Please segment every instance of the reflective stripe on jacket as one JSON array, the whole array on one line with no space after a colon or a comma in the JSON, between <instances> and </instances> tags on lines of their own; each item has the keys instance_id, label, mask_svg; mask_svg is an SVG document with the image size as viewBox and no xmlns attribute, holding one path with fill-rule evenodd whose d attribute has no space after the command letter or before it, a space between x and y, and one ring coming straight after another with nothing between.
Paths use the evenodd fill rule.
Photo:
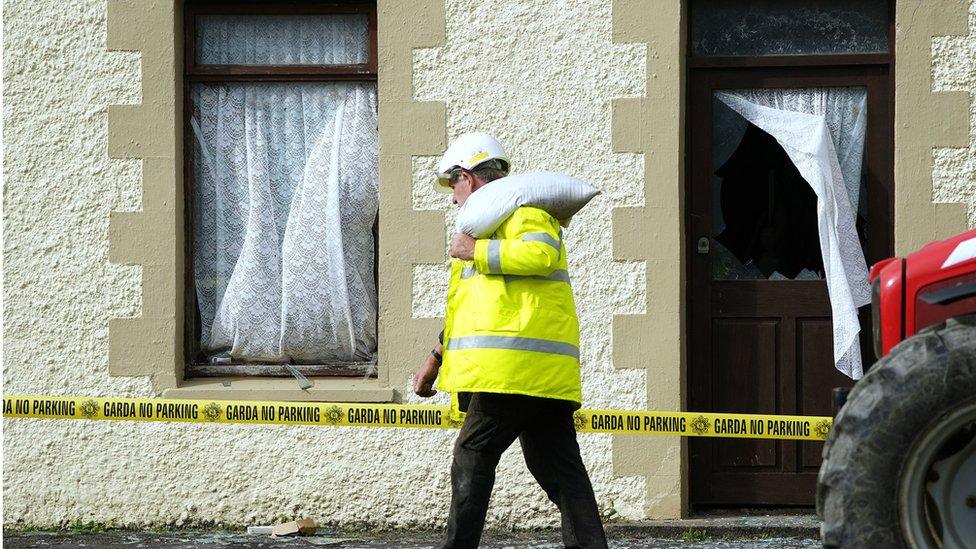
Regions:
<instances>
[{"instance_id":1,"label":"reflective stripe on jacket","mask_svg":"<svg viewBox=\"0 0 976 549\"><path fill-rule=\"evenodd\" d=\"M476 241L473 261L454 260L452 264L445 323L443 361L437 387L452 393L465 392L513 393L573 401L578 407L581 401L578 320L568 274L565 248L558 222L542 209L521 206L489 238Z\"/></svg>"}]
</instances>

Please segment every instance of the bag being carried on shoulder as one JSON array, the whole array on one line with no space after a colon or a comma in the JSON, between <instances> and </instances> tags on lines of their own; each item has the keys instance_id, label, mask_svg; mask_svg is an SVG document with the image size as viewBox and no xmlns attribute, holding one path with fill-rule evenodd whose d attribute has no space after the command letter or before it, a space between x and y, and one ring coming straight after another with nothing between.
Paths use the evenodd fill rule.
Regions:
<instances>
[{"instance_id":1,"label":"bag being carried on shoulder","mask_svg":"<svg viewBox=\"0 0 976 549\"><path fill-rule=\"evenodd\" d=\"M537 171L514 175L498 179L479 189L469 197L459 211L456 223L456 232L464 233L477 238L483 238L492 234L505 219L521 206L532 206L542 209L554 217L564 226L568 226L572 217L600 192L589 184L565 174L554 172Z\"/></svg>"}]
</instances>

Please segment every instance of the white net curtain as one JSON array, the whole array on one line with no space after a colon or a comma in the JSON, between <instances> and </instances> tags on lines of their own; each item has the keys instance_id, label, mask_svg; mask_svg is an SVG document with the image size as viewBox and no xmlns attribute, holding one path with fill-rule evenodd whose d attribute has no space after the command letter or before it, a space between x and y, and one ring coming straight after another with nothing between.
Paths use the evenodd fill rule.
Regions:
<instances>
[{"instance_id":1,"label":"white net curtain","mask_svg":"<svg viewBox=\"0 0 976 549\"><path fill-rule=\"evenodd\" d=\"M242 15L205 15L197 17L197 60L199 64L244 65L324 65L365 63L367 55L368 23L365 14L332 14L328 15L282 15L264 16Z\"/></svg>"},{"instance_id":2,"label":"white net curtain","mask_svg":"<svg viewBox=\"0 0 976 549\"><path fill-rule=\"evenodd\" d=\"M834 359L837 370L857 380L863 373L858 335L860 330L856 308L871 302L867 267L857 232L856 221L861 189L861 174L866 128L866 90L862 88L812 88L808 89L767 89L718 91L716 97L748 121L772 136L783 148L801 175L817 196L818 229L826 281L832 310Z\"/></svg>"},{"instance_id":3,"label":"white net curtain","mask_svg":"<svg viewBox=\"0 0 976 549\"><path fill-rule=\"evenodd\" d=\"M195 85L192 90L193 109L191 125L194 136L194 271L200 318L200 346L207 355L228 355L237 361L305 363L376 360L376 300L373 227L378 207L376 94L373 83L231 83ZM319 41L300 40L305 26L281 25L279 32L299 33L295 40L264 41L263 47L289 48L288 55L310 60L316 56L293 51L297 43L324 51ZM353 53L343 54L341 48L364 48L355 40L334 40L328 49L334 58L354 58ZM227 29L210 37L212 48L221 49L220 36L240 42L240 33Z\"/></svg>"}]
</instances>

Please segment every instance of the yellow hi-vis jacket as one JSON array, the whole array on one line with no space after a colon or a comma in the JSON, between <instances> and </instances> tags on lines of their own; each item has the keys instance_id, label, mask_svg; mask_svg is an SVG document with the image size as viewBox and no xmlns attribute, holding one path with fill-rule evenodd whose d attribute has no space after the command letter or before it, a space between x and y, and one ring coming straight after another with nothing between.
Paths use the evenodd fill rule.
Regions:
<instances>
[{"instance_id":1,"label":"yellow hi-vis jacket","mask_svg":"<svg viewBox=\"0 0 976 549\"><path fill-rule=\"evenodd\" d=\"M455 411L458 392L482 392L520 394L572 401L578 408L581 402L581 387L579 367L579 327L567 267L566 252L558 222L542 209L521 206L489 238L476 240L473 261L452 260L445 321L443 362L439 374L438 387L452 394Z\"/></svg>"}]
</instances>

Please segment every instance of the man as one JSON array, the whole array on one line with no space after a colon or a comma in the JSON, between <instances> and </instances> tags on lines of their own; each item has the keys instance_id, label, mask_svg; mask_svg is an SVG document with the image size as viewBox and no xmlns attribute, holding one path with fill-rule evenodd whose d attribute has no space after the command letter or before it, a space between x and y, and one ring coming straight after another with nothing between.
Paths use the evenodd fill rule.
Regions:
<instances>
[{"instance_id":1,"label":"man","mask_svg":"<svg viewBox=\"0 0 976 549\"><path fill-rule=\"evenodd\" d=\"M503 452L518 438L530 472L561 511L563 543L568 547L606 547L606 540L590 481L581 458L572 414L581 404L578 324L559 223L543 209L521 206L487 239L475 239L462 233L454 236L449 247L452 263L444 330L440 342L414 377L414 391L423 398L434 395L433 383L439 376L438 387L452 393L452 407L467 414L455 446L452 467L452 498L445 548L476 547L480 541L498 462ZM472 193L509 173L509 158L498 142L488 134L472 133L460 136L446 151L437 170L437 185L452 190L454 203L461 207Z\"/></svg>"}]
</instances>

